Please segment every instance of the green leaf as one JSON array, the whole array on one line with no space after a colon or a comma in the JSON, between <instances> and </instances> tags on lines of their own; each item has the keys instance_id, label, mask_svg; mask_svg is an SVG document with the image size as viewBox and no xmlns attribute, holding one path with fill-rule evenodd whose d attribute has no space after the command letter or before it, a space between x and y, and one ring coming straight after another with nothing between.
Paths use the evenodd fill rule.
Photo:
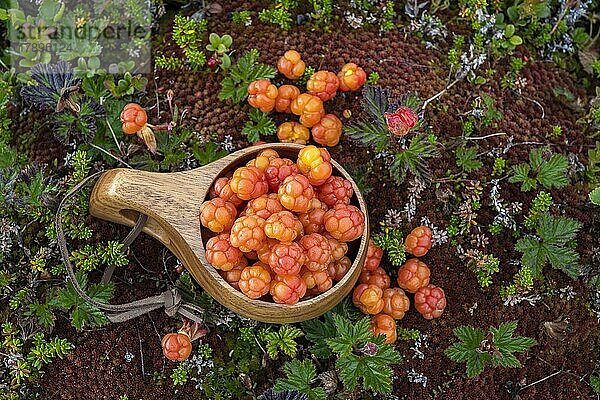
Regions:
<instances>
[{"instance_id":1,"label":"green leaf","mask_svg":"<svg viewBox=\"0 0 600 400\"><path fill-rule=\"evenodd\" d=\"M482 166L482 161L476 160L477 156L477 147L471 147L467 148L461 147L456 150L457 165L463 169L467 173L480 169Z\"/></svg>"},{"instance_id":2,"label":"green leaf","mask_svg":"<svg viewBox=\"0 0 600 400\"><path fill-rule=\"evenodd\" d=\"M250 121L248 121L242 130L242 134L244 134L252 144L260 140L261 136L269 136L275 134L277 130L277 128L273 120L269 117L267 113L264 113L258 109L252 108L248 114Z\"/></svg>"},{"instance_id":3,"label":"green leaf","mask_svg":"<svg viewBox=\"0 0 600 400\"><path fill-rule=\"evenodd\" d=\"M515 46L521 45L523 42L522 38L519 36L518 35L514 35L509 38L510 43Z\"/></svg>"},{"instance_id":4,"label":"green leaf","mask_svg":"<svg viewBox=\"0 0 600 400\"><path fill-rule=\"evenodd\" d=\"M600 205L600 186L598 187L597 187L589 193L589 198L592 203L596 205Z\"/></svg>"},{"instance_id":5,"label":"green leaf","mask_svg":"<svg viewBox=\"0 0 600 400\"><path fill-rule=\"evenodd\" d=\"M333 338L337 332L333 321L333 317L328 313L323 318L323 320L316 318L304 321L302 325L306 338L314 344L310 349L314 356L320 359L327 359L331 355L331 351L327 343L327 340Z\"/></svg>"},{"instance_id":6,"label":"green leaf","mask_svg":"<svg viewBox=\"0 0 600 400\"><path fill-rule=\"evenodd\" d=\"M259 53L257 49L252 49L244 54L229 70L229 76L223 79L221 83L221 90L218 97L221 100L231 99L234 103L238 103L244 100L247 96L247 87L253 81L260 79L270 79L274 77L277 71L275 68L268 65L258 63Z\"/></svg>"},{"instance_id":7,"label":"green leaf","mask_svg":"<svg viewBox=\"0 0 600 400\"><path fill-rule=\"evenodd\" d=\"M569 183L566 174L568 166L568 160L562 155L555 154L550 157L550 159L541 165L536 179L546 188L560 188L565 186Z\"/></svg>"},{"instance_id":8,"label":"green leaf","mask_svg":"<svg viewBox=\"0 0 600 400\"><path fill-rule=\"evenodd\" d=\"M200 166L204 166L225 156L228 154L226 150L219 149L218 145L213 142L206 142L203 148L199 148L197 144L192 145L192 152L194 156L199 162Z\"/></svg>"},{"instance_id":9,"label":"green leaf","mask_svg":"<svg viewBox=\"0 0 600 400\"><path fill-rule=\"evenodd\" d=\"M467 360L466 364L466 368L467 376L471 378L480 374L484 369L486 362L489 357L487 354L475 353L472 357Z\"/></svg>"},{"instance_id":10,"label":"green leaf","mask_svg":"<svg viewBox=\"0 0 600 400\"><path fill-rule=\"evenodd\" d=\"M300 361L298 360L293 360L286 363L283 367L284 372L286 375L286 379L278 379L274 387L274 391L294 390L308 395L310 400L326 400L327 396L323 388L319 387L313 388L310 383L316 378L316 369L313 363L309 360Z\"/></svg>"},{"instance_id":11,"label":"green leaf","mask_svg":"<svg viewBox=\"0 0 600 400\"><path fill-rule=\"evenodd\" d=\"M575 220L564 217L552 217L549 213L544 213L539 222L539 227L535 230L545 243L561 245L566 243L574 239L581 228L582 224Z\"/></svg>"},{"instance_id":12,"label":"green leaf","mask_svg":"<svg viewBox=\"0 0 600 400\"><path fill-rule=\"evenodd\" d=\"M510 24L507 24L505 28L505 37L509 38L513 36L515 32L515 28L514 25Z\"/></svg>"}]
</instances>

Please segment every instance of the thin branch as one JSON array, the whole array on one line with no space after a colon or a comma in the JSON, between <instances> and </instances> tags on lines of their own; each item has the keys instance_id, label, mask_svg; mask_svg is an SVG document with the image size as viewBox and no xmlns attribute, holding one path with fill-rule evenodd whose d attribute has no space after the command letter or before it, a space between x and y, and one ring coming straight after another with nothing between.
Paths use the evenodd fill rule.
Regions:
<instances>
[{"instance_id":1,"label":"thin branch","mask_svg":"<svg viewBox=\"0 0 600 400\"><path fill-rule=\"evenodd\" d=\"M539 106L542 111L541 119L544 119L545 115L545 111L543 106L537 101L529 97L522 94L520 95L527 100L528 100L532 102L538 106Z\"/></svg>"},{"instance_id":2,"label":"thin branch","mask_svg":"<svg viewBox=\"0 0 600 400\"><path fill-rule=\"evenodd\" d=\"M508 133L504 132L497 132L499 133L490 134L485 136L475 137L464 137L465 140L481 140L486 139L492 137L505 135Z\"/></svg>"},{"instance_id":3,"label":"thin branch","mask_svg":"<svg viewBox=\"0 0 600 400\"><path fill-rule=\"evenodd\" d=\"M538 384L559 374L563 372L565 372L561 369L543 378L531 383L526 385L522 387L519 391L521 391L527 388Z\"/></svg>"},{"instance_id":4,"label":"thin branch","mask_svg":"<svg viewBox=\"0 0 600 400\"><path fill-rule=\"evenodd\" d=\"M113 129L107 118L105 120L108 127L111 132L113 139L118 148L119 154L124 154L124 153Z\"/></svg>"},{"instance_id":5,"label":"thin branch","mask_svg":"<svg viewBox=\"0 0 600 400\"><path fill-rule=\"evenodd\" d=\"M435 100L440 97L462 79L460 79L456 78L453 82L448 85L441 91L435 95L425 101L422 106L422 111L421 111L423 114L425 110L429 103Z\"/></svg>"},{"instance_id":6,"label":"thin branch","mask_svg":"<svg viewBox=\"0 0 600 400\"><path fill-rule=\"evenodd\" d=\"M133 169L133 167L120 158L112 154L106 150L92 143L90 143L91 146L111 157L124 165L128 168Z\"/></svg>"}]
</instances>

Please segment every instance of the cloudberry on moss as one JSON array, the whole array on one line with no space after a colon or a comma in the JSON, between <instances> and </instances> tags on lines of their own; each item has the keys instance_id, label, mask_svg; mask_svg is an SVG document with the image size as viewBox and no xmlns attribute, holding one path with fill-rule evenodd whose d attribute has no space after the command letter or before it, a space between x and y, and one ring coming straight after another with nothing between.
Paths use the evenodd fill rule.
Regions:
<instances>
[{"instance_id":1,"label":"cloudberry on moss","mask_svg":"<svg viewBox=\"0 0 600 400\"><path fill-rule=\"evenodd\" d=\"M428 252L432 245L432 233L429 227L425 226L419 226L411 231L411 233L406 237L405 242L405 247L407 252L417 257L422 257Z\"/></svg>"},{"instance_id":2,"label":"cloudberry on moss","mask_svg":"<svg viewBox=\"0 0 600 400\"><path fill-rule=\"evenodd\" d=\"M353 188L351 182L339 176L330 176L323 184L317 187L317 196L319 200L325 203L328 207L332 207L336 204L349 204L353 195Z\"/></svg>"},{"instance_id":3,"label":"cloudberry on moss","mask_svg":"<svg viewBox=\"0 0 600 400\"><path fill-rule=\"evenodd\" d=\"M320 70L312 75L307 82L306 86L309 94L319 97L324 102L329 100L335 96L339 85L338 77L332 72L324 70Z\"/></svg>"},{"instance_id":4,"label":"cloudberry on moss","mask_svg":"<svg viewBox=\"0 0 600 400\"><path fill-rule=\"evenodd\" d=\"M377 269L383 256L383 250L374 244L370 238L368 246L367 254L363 268L369 271L373 271Z\"/></svg>"},{"instance_id":5,"label":"cloudberry on moss","mask_svg":"<svg viewBox=\"0 0 600 400\"><path fill-rule=\"evenodd\" d=\"M300 246L304 249L306 256L306 260L305 265L308 270L313 271L326 271L333 259L331 253L331 249L328 239L317 233L313 233L302 237L299 242Z\"/></svg>"},{"instance_id":6,"label":"cloudberry on moss","mask_svg":"<svg viewBox=\"0 0 600 400\"><path fill-rule=\"evenodd\" d=\"M395 320L391 316L384 314L378 314L373 316L371 320L371 330L375 336L385 335L385 343L392 344L396 342L397 338L397 328Z\"/></svg>"},{"instance_id":7,"label":"cloudberry on moss","mask_svg":"<svg viewBox=\"0 0 600 400\"><path fill-rule=\"evenodd\" d=\"M147 120L147 113L139 104L135 103L130 103L125 106L121 112L120 117L122 124L122 129L124 133L129 134L134 134L141 130L146 126Z\"/></svg>"},{"instance_id":8,"label":"cloudberry on moss","mask_svg":"<svg viewBox=\"0 0 600 400\"><path fill-rule=\"evenodd\" d=\"M353 294L353 302L357 308L358 308L365 314L377 314L381 312L384 306L383 295L383 291L379 286L364 284L360 284L355 287Z\"/></svg>"},{"instance_id":9,"label":"cloudberry on moss","mask_svg":"<svg viewBox=\"0 0 600 400\"><path fill-rule=\"evenodd\" d=\"M292 121L282 123L277 129L277 136L281 143L287 143L306 144L310 137L310 133L308 128L301 124L297 122Z\"/></svg>"},{"instance_id":10,"label":"cloudberry on moss","mask_svg":"<svg viewBox=\"0 0 600 400\"><path fill-rule=\"evenodd\" d=\"M244 215L256 215L266 220L274 213L285 210L280 204L276 193L269 193L256 198L249 201L246 206L244 210Z\"/></svg>"},{"instance_id":11,"label":"cloudberry on moss","mask_svg":"<svg viewBox=\"0 0 600 400\"><path fill-rule=\"evenodd\" d=\"M285 158L275 158L270 161L269 166L265 169L265 174L270 190L274 192L277 192L281 184L288 176L299 173L298 167L292 160Z\"/></svg>"},{"instance_id":12,"label":"cloudberry on moss","mask_svg":"<svg viewBox=\"0 0 600 400\"><path fill-rule=\"evenodd\" d=\"M305 93L303 93L293 100L290 106L290 108L293 114L300 116L300 123L309 128L318 123L325 114L322 100L315 96Z\"/></svg>"},{"instance_id":13,"label":"cloudberry on moss","mask_svg":"<svg viewBox=\"0 0 600 400\"><path fill-rule=\"evenodd\" d=\"M342 132L342 123L336 115L332 114L327 114L322 117L320 121L311 128L313 140L320 145L332 147L338 145Z\"/></svg>"},{"instance_id":14,"label":"cloudberry on moss","mask_svg":"<svg viewBox=\"0 0 600 400\"><path fill-rule=\"evenodd\" d=\"M204 202L200 207L200 223L215 233L226 232L230 230L234 222L237 212L236 208L232 203L228 202L221 198L219 197Z\"/></svg>"},{"instance_id":15,"label":"cloudberry on moss","mask_svg":"<svg viewBox=\"0 0 600 400\"><path fill-rule=\"evenodd\" d=\"M429 284L430 274L430 268L424 263L416 258L412 258L408 260L399 268L397 282L400 287L414 294L419 288L427 286Z\"/></svg>"},{"instance_id":16,"label":"cloudberry on moss","mask_svg":"<svg viewBox=\"0 0 600 400\"><path fill-rule=\"evenodd\" d=\"M295 212L302 213L307 212L310 208L312 200L315 197L314 190L309 181L310 180L303 175L297 174L293 174L284 179L278 190L278 198L281 204L287 209Z\"/></svg>"},{"instance_id":17,"label":"cloudberry on moss","mask_svg":"<svg viewBox=\"0 0 600 400\"><path fill-rule=\"evenodd\" d=\"M386 288L383 293L384 306L382 312L383 313L388 315L397 320L402 319L410 307L410 303L409 299L403 290L399 288Z\"/></svg>"},{"instance_id":18,"label":"cloudberry on moss","mask_svg":"<svg viewBox=\"0 0 600 400\"><path fill-rule=\"evenodd\" d=\"M345 242L349 242L358 238L363 234L365 226L365 218L362 212L357 207L350 205L336 204L333 208L326 212L324 217L325 229L336 239Z\"/></svg>"},{"instance_id":19,"label":"cloudberry on moss","mask_svg":"<svg viewBox=\"0 0 600 400\"><path fill-rule=\"evenodd\" d=\"M303 233L303 229L302 225L296 216L287 210L286 210L273 213L266 221L264 228L265 233L267 237L276 239L283 242L292 242Z\"/></svg>"},{"instance_id":20,"label":"cloudberry on moss","mask_svg":"<svg viewBox=\"0 0 600 400\"><path fill-rule=\"evenodd\" d=\"M414 299L415 307L418 312L423 315L423 317L429 320L440 317L444 311L446 306L446 300L444 291L440 288L432 284L420 288L416 291Z\"/></svg>"},{"instance_id":21,"label":"cloudberry on moss","mask_svg":"<svg viewBox=\"0 0 600 400\"><path fill-rule=\"evenodd\" d=\"M277 303L281 303L290 305L295 304L306 294L307 287L305 281L298 275L276 275L271 282L270 290L273 300Z\"/></svg>"},{"instance_id":22,"label":"cloudberry on moss","mask_svg":"<svg viewBox=\"0 0 600 400\"><path fill-rule=\"evenodd\" d=\"M366 79L366 75L365 71L354 63L348 63L343 66L341 70L338 74L339 82L340 82L339 89L342 91L353 91L357 90L365 83Z\"/></svg>"},{"instance_id":23,"label":"cloudberry on moss","mask_svg":"<svg viewBox=\"0 0 600 400\"><path fill-rule=\"evenodd\" d=\"M221 234L211 238L206 242L206 257L208 262L216 268L224 271L228 271L234 268L244 258L241 251L230 243L229 234Z\"/></svg>"},{"instance_id":24,"label":"cloudberry on moss","mask_svg":"<svg viewBox=\"0 0 600 400\"><path fill-rule=\"evenodd\" d=\"M174 361L182 361L188 358L191 353L192 349L191 341L188 335L183 333L168 333L163 337L161 342L163 350L163 355L168 359Z\"/></svg>"},{"instance_id":25,"label":"cloudberry on moss","mask_svg":"<svg viewBox=\"0 0 600 400\"><path fill-rule=\"evenodd\" d=\"M259 197L268 192L268 186L265 175L261 170L254 166L244 166L246 167L241 167L235 170L229 184L233 192L242 200L248 200Z\"/></svg>"},{"instance_id":26,"label":"cloudberry on moss","mask_svg":"<svg viewBox=\"0 0 600 400\"><path fill-rule=\"evenodd\" d=\"M263 296L269 292L271 280L271 275L263 266L255 264L255 265L246 267L242 270L238 284L241 291L248 297L252 299L257 299Z\"/></svg>"},{"instance_id":27,"label":"cloudberry on moss","mask_svg":"<svg viewBox=\"0 0 600 400\"><path fill-rule=\"evenodd\" d=\"M301 149L298 155L297 164L300 172L306 176L311 184L317 186L324 184L326 181L332 174L331 156L327 150L323 148L318 148L315 146L310 145Z\"/></svg>"},{"instance_id":28,"label":"cloudberry on moss","mask_svg":"<svg viewBox=\"0 0 600 400\"><path fill-rule=\"evenodd\" d=\"M257 251L263 246L267 238L264 231L265 220L255 215L254 215L240 217L235 221L230 234L230 241L232 245L238 248L243 252Z\"/></svg>"},{"instance_id":29,"label":"cloudberry on moss","mask_svg":"<svg viewBox=\"0 0 600 400\"><path fill-rule=\"evenodd\" d=\"M277 70L289 79L294 80L300 78L304 74L305 68L305 64L303 60L302 62L301 56L297 51L293 50L287 50L282 57L280 57L277 63Z\"/></svg>"},{"instance_id":30,"label":"cloudberry on moss","mask_svg":"<svg viewBox=\"0 0 600 400\"><path fill-rule=\"evenodd\" d=\"M364 269L362 270L359 278L359 282L369 284L376 285L382 289L386 289L390 287L391 281L389 276L383 268L379 267L373 271L371 271Z\"/></svg>"},{"instance_id":31,"label":"cloudberry on moss","mask_svg":"<svg viewBox=\"0 0 600 400\"><path fill-rule=\"evenodd\" d=\"M283 242L275 245L271 250L269 258L269 265L274 272L279 275L294 275L299 273L303 264L305 263L306 259L305 253L301 246L294 242Z\"/></svg>"},{"instance_id":32,"label":"cloudberry on moss","mask_svg":"<svg viewBox=\"0 0 600 400\"><path fill-rule=\"evenodd\" d=\"M269 80L261 79L262 80L257 80L249 84L247 91L248 91L248 102L252 107L257 108L266 113L272 111L275 106L275 102L278 95L278 90L276 86L272 84Z\"/></svg>"},{"instance_id":33,"label":"cloudberry on moss","mask_svg":"<svg viewBox=\"0 0 600 400\"><path fill-rule=\"evenodd\" d=\"M291 102L300 95L300 90L296 86L292 85L283 85L279 87L278 94L275 104L275 108L277 112L287 113L291 113Z\"/></svg>"}]
</instances>

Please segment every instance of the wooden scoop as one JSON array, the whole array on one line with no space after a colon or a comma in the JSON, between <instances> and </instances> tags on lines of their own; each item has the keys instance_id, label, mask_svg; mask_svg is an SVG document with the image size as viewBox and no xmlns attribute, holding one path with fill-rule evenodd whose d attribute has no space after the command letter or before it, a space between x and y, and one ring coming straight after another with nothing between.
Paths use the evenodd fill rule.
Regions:
<instances>
[{"instance_id":1,"label":"wooden scoop","mask_svg":"<svg viewBox=\"0 0 600 400\"><path fill-rule=\"evenodd\" d=\"M208 165L188 171L169 173L156 173L130 169L113 169L103 174L93 188L90 201L90 213L98 218L129 226L134 226L140 212L147 215L148 219L143 231L157 239L173 252L201 286L221 304L239 314L259 321L273 323L292 323L314 318L328 311L348 295L355 285L366 257L369 233L368 213L364 199L350 175L336 162L332 160L335 175L340 175L351 182L354 190L353 204L360 208L365 216L365 231L361 238L349 244L348 255L353 262L347 274L329 290L317 296L303 300L294 305L287 305L266 301L250 299L229 285L208 262L205 255L205 242L215 234L201 227L199 220L199 207L208 197L209 189L217 178L231 173L237 168L244 165L261 151L268 148L276 150L281 156L296 160L298 153L304 146L293 144L275 144L271 143L247 148L233 153Z\"/></svg>"}]
</instances>

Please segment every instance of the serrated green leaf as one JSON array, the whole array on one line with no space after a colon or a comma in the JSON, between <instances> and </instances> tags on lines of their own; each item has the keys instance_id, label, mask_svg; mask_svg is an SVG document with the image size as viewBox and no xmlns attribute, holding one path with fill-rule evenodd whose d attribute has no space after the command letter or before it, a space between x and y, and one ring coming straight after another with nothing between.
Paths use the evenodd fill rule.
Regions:
<instances>
[{"instance_id":1,"label":"serrated green leaf","mask_svg":"<svg viewBox=\"0 0 600 400\"><path fill-rule=\"evenodd\" d=\"M539 169L537 176L537 180L546 188L560 188L565 186L569 183L566 175L568 166L568 160L562 155L556 154L551 156L549 160L543 162Z\"/></svg>"},{"instance_id":2,"label":"serrated green leaf","mask_svg":"<svg viewBox=\"0 0 600 400\"><path fill-rule=\"evenodd\" d=\"M316 369L313 363L309 360L300 361L298 360L292 360L284 365L283 369L286 375L286 379L278 379L274 387L274 391L294 390L308 395L310 400L326 400L326 395L324 389L321 387L312 388L311 383L316 377Z\"/></svg>"},{"instance_id":3,"label":"serrated green leaf","mask_svg":"<svg viewBox=\"0 0 600 400\"><path fill-rule=\"evenodd\" d=\"M582 225L580 222L566 217L553 217L549 214L545 212L540 219L538 228L535 230L545 243L559 245L567 243L575 238Z\"/></svg>"},{"instance_id":4,"label":"serrated green leaf","mask_svg":"<svg viewBox=\"0 0 600 400\"><path fill-rule=\"evenodd\" d=\"M589 198L592 203L596 205L600 205L600 186L598 187L597 187L589 193Z\"/></svg>"},{"instance_id":5,"label":"serrated green leaf","mask_svg":"<svg viewBox=\"0 0 600 400\"><path fill-rule=\"evenodd\" d=\"M487 354L477 353L472 357L468 358L466 363L466 367L467 377L471 378L480 374L484 370L486 359Z\"/></svg>"},{"instance_id":6,"label":"serrated green leaf","mask_svg":"<svg viewBox=\"0 0 600 400\"><path fill-rule=\"evenodd\" d=\"M466 348L471 349L475 349L479 347L481 343L484 338L484 331L478 327L477 329L470 326L460 326L455 328L453 332L458 338L464 342Z\"/></svg>"}]
</instances>

